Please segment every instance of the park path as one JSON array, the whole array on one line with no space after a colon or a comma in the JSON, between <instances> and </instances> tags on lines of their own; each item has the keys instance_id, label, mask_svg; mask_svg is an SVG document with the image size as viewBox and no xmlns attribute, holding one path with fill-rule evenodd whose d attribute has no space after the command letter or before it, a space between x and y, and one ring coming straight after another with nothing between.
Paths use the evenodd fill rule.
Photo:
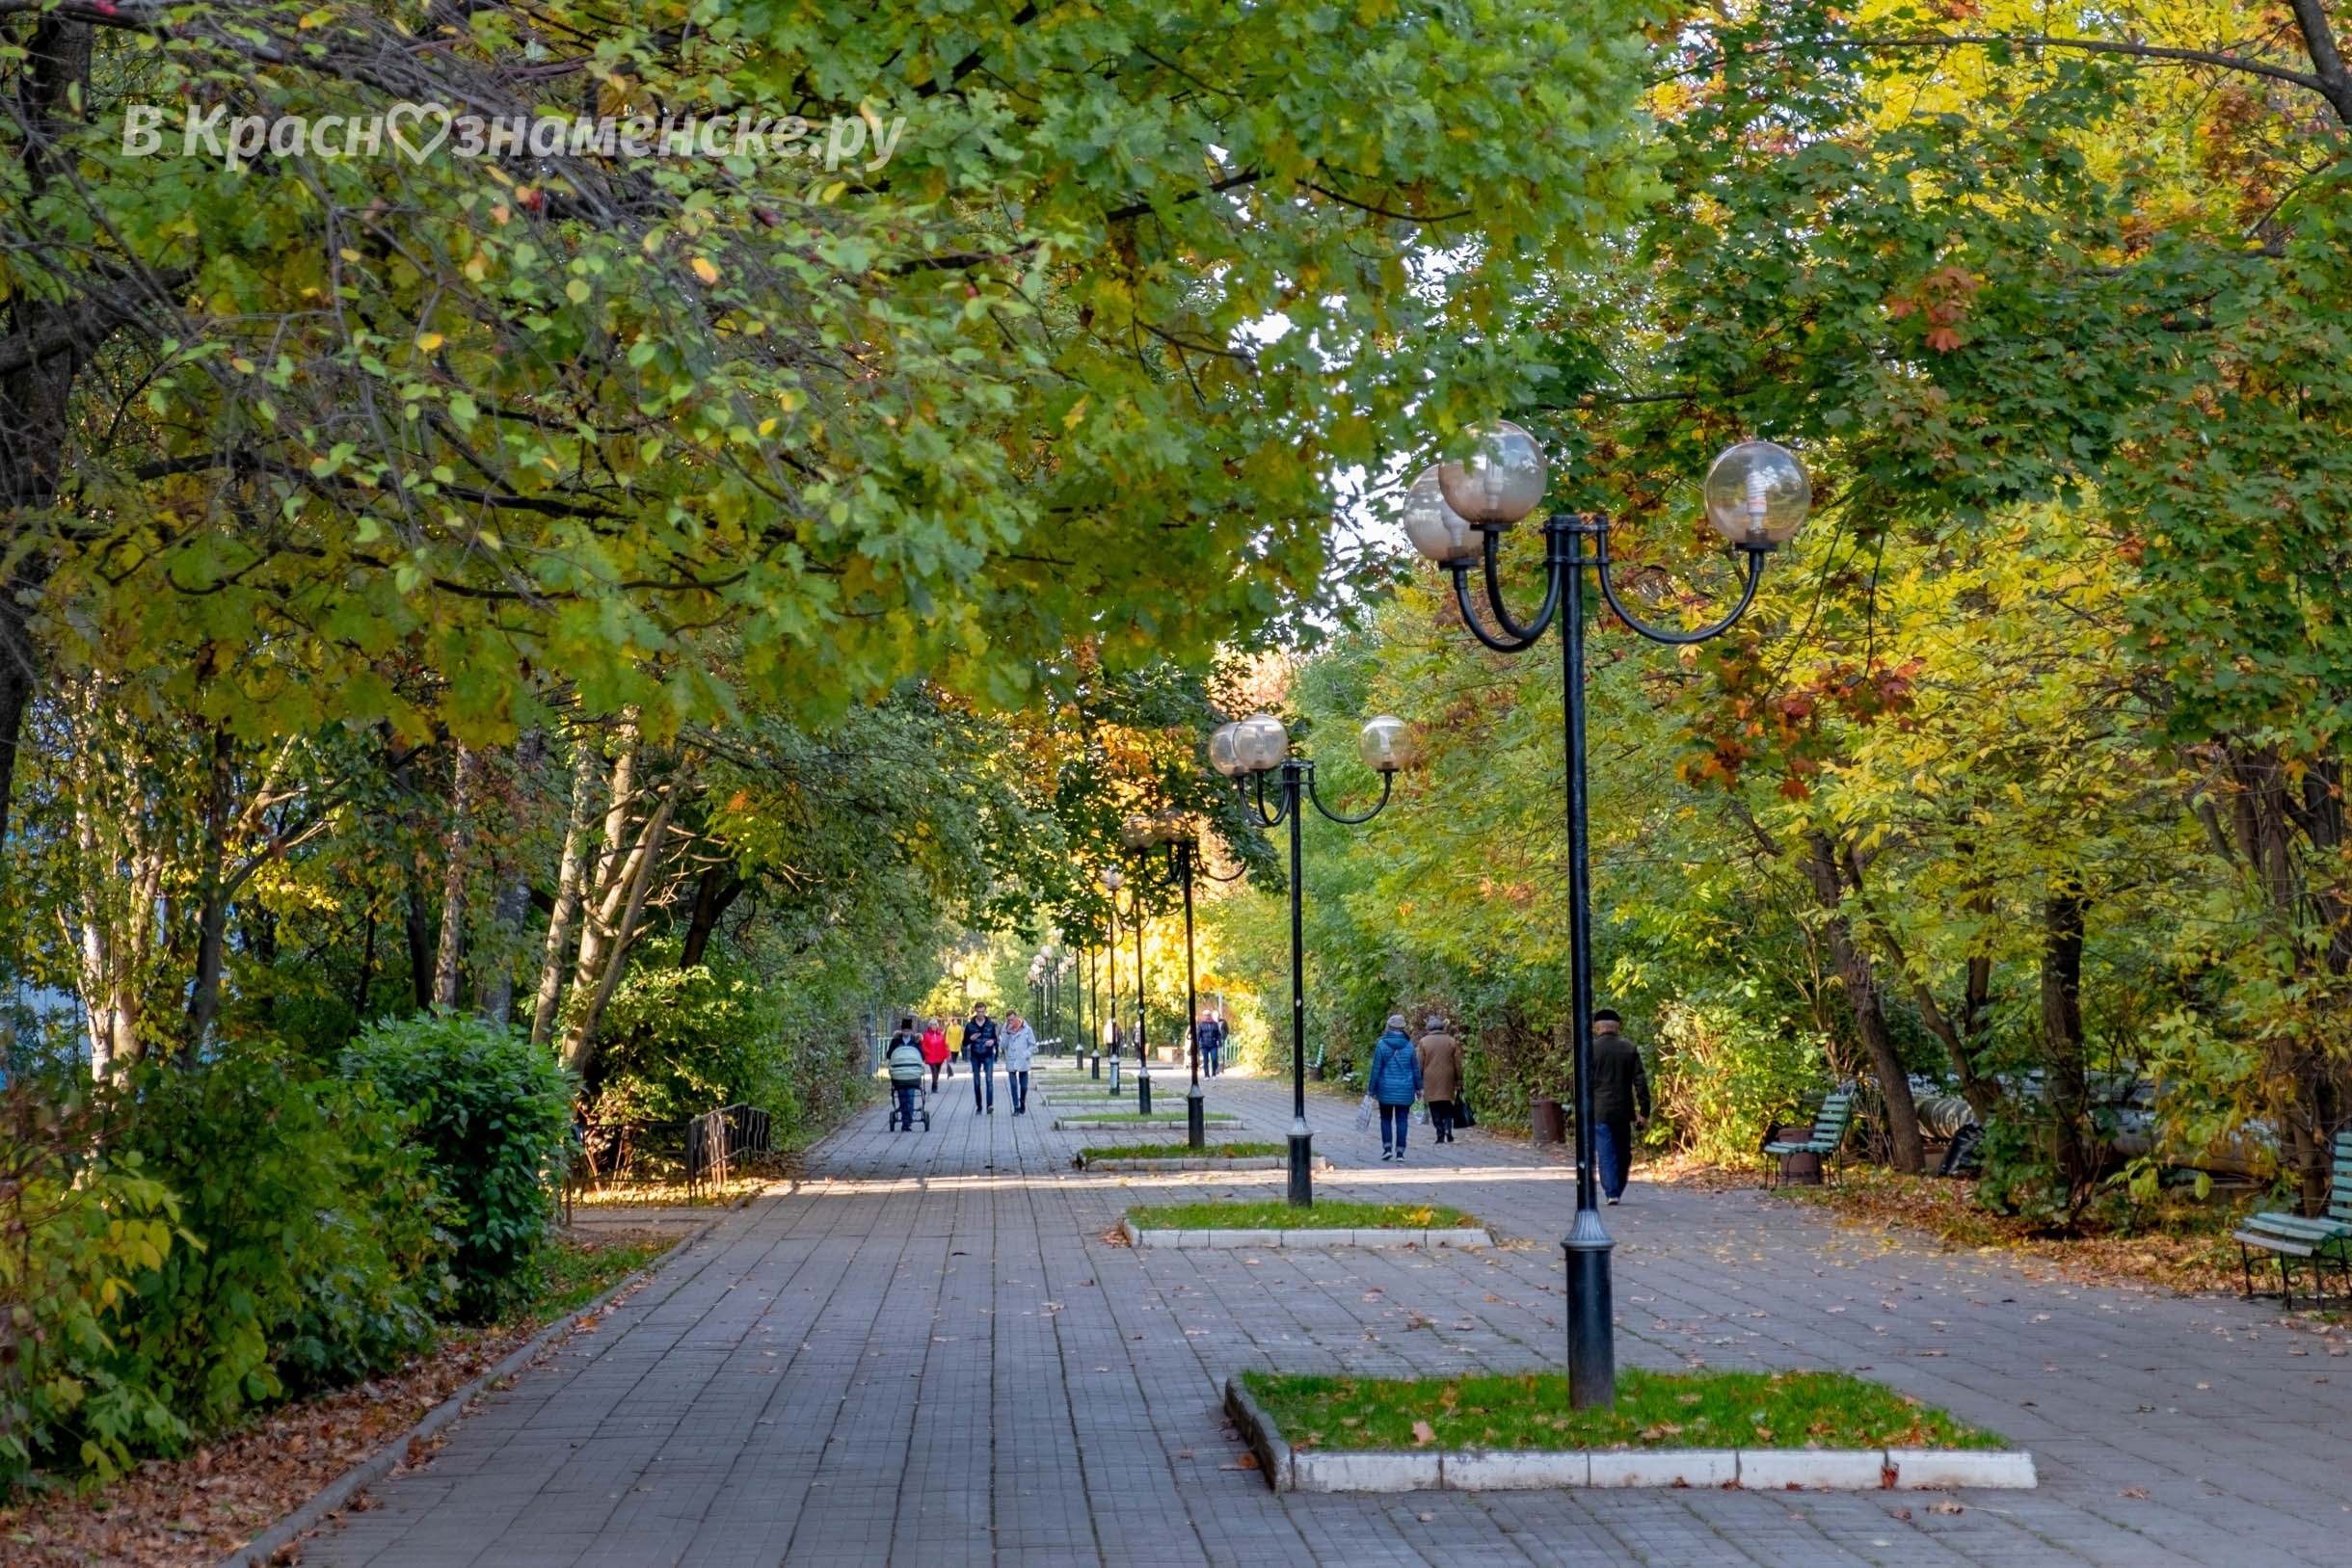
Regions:
<instances>
[{"instance_id":1,"label":"park path","mask_svg":"<svg viewBox=\"0 0 2352 1568\"><path fill-rule=\"evenodd\" d=\"M1109 1134L1051 1131L1053 1105L978 1117L958 1078L928 1133L886 1134L879 1107L814 1151L804 1180L728 1217L602 1321L477 1407L431 1462L377 1488L376 1503L307 1545L303 1562L378 1568L768 1565L1337 1565L1778 1564L2345 1565L2352 1552L2352 1342L2281 1324L2258 1305L2035 1278L1996 1257L1940 1254L1916 1238L1857 1231L1777 1198L1637 1184L1607 1219L1615 1236L1621 1359L1630 1364L1848 1368L1881 1379L2035 1450L2044 1479L2039 1492L1960 1494L1958 1512L1931 1512L1934 1495L1656 1492L1273 1496L1224 1432L1217 1403L1226 1375L1246 1368L1416 1374L1556 1366L1562 1354L1560 1236L1573 1189L1558 1157L1479 1132L1388 1167L1339 1099L1315 1099L1324 1194L1454 1202L1518 1241L1490 1252L1136 1251L1104 1239L1128 1205L1183 1196L1279 1196L1281 1175L1118 1179L1071 1170L1074 1149ZM1277 1138L1289 1118L1287 1087L1226 1075L1209 1092L1255 1138ZM1181 1109L1182 1079L1161 1077L1159 1098Z\"/></svg>"}]
</instances>

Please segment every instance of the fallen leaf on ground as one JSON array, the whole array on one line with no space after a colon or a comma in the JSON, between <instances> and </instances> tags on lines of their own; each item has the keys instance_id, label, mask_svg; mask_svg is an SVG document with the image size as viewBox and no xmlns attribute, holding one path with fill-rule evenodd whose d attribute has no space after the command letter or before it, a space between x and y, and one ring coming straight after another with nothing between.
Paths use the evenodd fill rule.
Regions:
<instances>
[{"instance_id":1,"label":"fallen leaf on ground","mask_svg":"<svg viewBox=\"0 0 2352 1568\"><path fill-rule=\"evenodd\" d=\"M1430 1423L1425 1420L1416 1420L1412 1424L1412 1431L1416 1448L1426 1446L1435 1441L1435 1433Z\"/></svg>"}]
</instances>

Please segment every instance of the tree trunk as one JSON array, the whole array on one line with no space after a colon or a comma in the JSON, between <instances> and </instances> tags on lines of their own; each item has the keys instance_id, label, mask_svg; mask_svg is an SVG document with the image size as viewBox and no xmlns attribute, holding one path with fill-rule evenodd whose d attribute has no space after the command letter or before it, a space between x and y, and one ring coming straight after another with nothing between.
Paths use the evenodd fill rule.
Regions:
<instances>
[{"instance_id":1,"label":"tree trunk","mask_svg":"<svg viewBox=\"0 0 2352 1568\"><path fill-rule=\"evenodd\" d=\"M183 1065L194 1067L219 1013L228 899L226 856L234 797L234 742L225 722L214 729L204 826L203 857L200 882L198 948L181 1051Z\"/></svg>"},{"instance_id":2,"label":"tree trunk","mask_svg":"<svg viewBox=\"0 0 2352 1568\"><path fill-rule=\"evenodd\" d=\"M453 1010L458 1006L465 943L465 910L468 864L473 835L474 797L478 790L482 768L481 754L461 743L458 748L448 825L442 840L446 863L443 873L441 930L434 970L433 1000L439 1007Z\"/></svg>"},{"instance_id":3,"label":"tree trunk","mask_svg":"<svg viewBox=\"0 0 2352 1568\"><path fill-rule=\"evenodd\" d=\"M612 896L622 902L617 910L608 907L600 920L609 937L601 948L601 967L591 982L583 984L590 997L567 1031L560 1055L565 1068L583 1076L594 1052L596 1029L627 966L628 949L634 938L674 810L689 780L689 765L682 763L679 773L666 787L631 849Z\"/></svg>"},{"instance_id":4,"label":"tree trunk","mask_svg":"<svg viewBox=\"0 0 2352 1568\"><path fill-rule=\"evenodd\" d=\"M534 1006L532 1039L535 1045L546 1045L551 1037L561 995L563 968L582 902L588 830L597 776L597 750L585 732L575 735L574 766L568 820L556 894L550 914L545 957Z\"/></svg>"},{"instance_id":5,"label":"tree trunk","mask_svg":"<svg viewBox=\"0 0 2352 1568\"><path fill-rule=\"evenodd\" d=\"M624 898L629 813L635 803L635 769L638 757L638 740L631 727L623 733L620 754L612 763L602 838L586 877L585 916L574 978L575 989L587 990L601 971L605 949L612 939L611 921Z\"/></svg>"},{"instance_id":6,"label":"tree trunk","mask_svg":"<svg viewBox=\"0 0 2352 1568\"><path fill-rule=\"evenodd\" d=\"M1813 829L1807 833L1806 869L1826 916L1824 930L1858 1029L1880 1084L1886 1116L1892 1164L1900 1172L1916 1175L1924 1170L1924 1152L1916 1113L1908 1079L1892 1042L1871 961L1857 943L1842 907L1844 888L1834 849L1825 834Z\"/></svg>"},{"instance_id":7,"label":"tree trunk","mask_svg":"<svg viewBox=\"0 0 2352 1568\"><path fill-rule=\"evenodd\" d=\"M355 1018L361 1023L366 1023L368 1017L368 997L375 957L377 927L377 916L371 899L365 914L363 947L355 994L354 1006Z\"/></svg>"},{"instance_id":8,"label":"tree trunk","mask_svg":"<svg viewBox=\"0 0 2352 1568\"><path fill-rule=\"evenodd\" d=\"M744 880L731 874L728 867L713 865L705 868L698 880L695 900L680 961L680 968L691 968L703 962L708 943L719 919L745 888Z\"/></svg>"},{"instance_id":9,"label":"tree trunk","mask_svg":"<svg viewBox=\"0 0 2352 1568\"><path fill-rule=\"evenodd\" d=\"M50 337L61 323L75 324L87 332L63 335L63 348L0 379L0 502L11 520L7 548L0 548L0 844L7 843L16 766L26 716L40 684L41 665L27 621L49 573L48 557L37 546L21 548L22 518L52 505L60 477L72 390L86 354L111 327L97 322L69 299L42 299L35 291L18 289L7 305L8 336L18 339ZM84 119L94 35L93 24L51 14L37 21L25 42L20 97L12 110L29 186L37 193L46 187L54 166L63 162L55 141L63 120Z\"/></svg>"},{"instance_id":10,"label":"tree trunk","mask_svg":"<svg viewBox=\"0 0 2352 1568\"><path fill-rule=\"evenodd\" d=\"M2056 1124L2057 1162L2072 1193L2079 1194L2094 1173L2090 1142L2088 1081L2079 998L2084 943L2086 902L2072 880L2055 876L2044 905L2044 936L2040 965L2040 998L2049 1103Z\"/></svg>"}]
</instances>

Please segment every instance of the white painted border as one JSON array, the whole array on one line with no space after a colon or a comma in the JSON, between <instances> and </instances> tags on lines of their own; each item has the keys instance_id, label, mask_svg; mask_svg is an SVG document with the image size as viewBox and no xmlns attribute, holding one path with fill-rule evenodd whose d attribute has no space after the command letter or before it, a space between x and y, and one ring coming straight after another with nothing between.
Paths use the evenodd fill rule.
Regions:
<instances>
[{"instance_id":1,"label":"white painted border","mask_svg":"<svg viewBox=\"0 0 2352 1568\"><path fill-rule=\"evenodd\" d=\"M1608 1487L1843 1490L1994 1488L2034 1489L2039 1479L2030 1451L1880 1449L1295 1450L1236 1373L1227 1380L1225 1409L1275 1490L1327 1493Z\"/></svg>"}]
</instances>

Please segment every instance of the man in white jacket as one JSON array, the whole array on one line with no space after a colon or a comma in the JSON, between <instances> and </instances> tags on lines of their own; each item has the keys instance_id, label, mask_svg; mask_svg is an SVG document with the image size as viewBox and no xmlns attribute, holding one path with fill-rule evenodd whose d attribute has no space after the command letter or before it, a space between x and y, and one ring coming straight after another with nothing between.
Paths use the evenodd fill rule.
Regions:
<instances>
[{"instance_id":1,"label":"man in white jacket","mask_svg":"<svg viewBox=\"0 0 2352 1568\"><path fill-rule=\"evenodd\" d=\"M1038 1038L1022 1014L1014 1012L1007 1015L1000 1049L1013 1105L1012 1115L1026 1115L1026 1100L1032 1059L1039 1046Z\"/></svg>"}]
</instances>

